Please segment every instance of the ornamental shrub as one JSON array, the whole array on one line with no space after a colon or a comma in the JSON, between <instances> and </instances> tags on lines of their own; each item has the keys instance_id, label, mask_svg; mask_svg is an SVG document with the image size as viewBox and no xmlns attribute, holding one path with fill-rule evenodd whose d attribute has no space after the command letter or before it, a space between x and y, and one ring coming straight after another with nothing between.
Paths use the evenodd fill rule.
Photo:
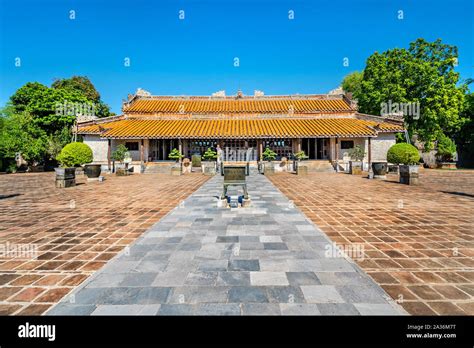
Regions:
<instances>
[{"instance_id":1,"label":"ornamental shrub","mask_svg":"<svg viewBox=\"0 0 474 348\"><path fill-rule=\"evenodd\" d=\"M437 154L441 160L447 162L452 160L456 151L456 145L453 140L448 137L442 134L438 140L437 147Z\"/></svg>"},{"instance_id":2,"label":"ornamental shrub","mask_svg":"<svg viewBox=\"0 0 474 348\"><path fill-rule=\"evenodd\" d=\"M349 151L350 158L355 161L362 161L365 155L365 151L364 150L360 145L356 145L353 149Z\"/></svg>"},{"instance_id":3,"label":"ornamental shrub","mask_svg":"<svg viewBox=\"0 0 474 348\"><path fill-rule=\"evenodd\" d=\"M276 159L277 154L268 147L267 147L263 153L262 154L263 159L267 161L271 161Z\"/></svg>"},{"instance_id":4,"label":"ornamental shrub","mask_svg":"<svg viewBox=\"0 0 474 348\"><path fill-rule=\"evenodd\" d=\"M410 144L406 143L397 143L390 148L387 153L387 161L391 163L398 164L411 165L418 164L420 159L420 155L417 148Z\"/></svg>"},{"instance_id":5,"label":"ornamental shrub","mask_svg":"<svg viewBox=\"0 0 474 348\"><path fill-rule=\"evenodd\" d=\"M217 152L211 149L213 148L208 148L206 152L202 155L203 159L213 161L217 159Z\"/></svg>"},{"instance_id":6,"label":"ornamental shrub","mask_svg":"<svg viewBox=\"0 0 474 348\"><path fill-rule=\"evenodd\" d=\"M79 142L75 142L66 145L59 154L56 158L60 163L62 167L71 167L80 166L93 161L93 153L90 147L86 144Z\"/></svg>"},{"instance_id":7,"label":"ornamental shrub","mask_svg":"<svg viewBox=\"0 0 474 348\"><path fill-rule=\"evenodd\" d=\"M180 158L184 157L179 151L179 150L175 148L173 149L172 150L168 156L171 159L175 159L173 160L179 161Z\"/></svg>"},{"instance_id":8,"label":"ornamental shrub","mask_svg":"<svg viewBox=\"0 0 474 348\"><path fill-rule=\"evenodd\" d=\"M304 160L309 158L310 157L306 155L304 151L300 151L294 154L294 155L297 160Z\"/></svg>"},{"instance_id":9,"label":"ornamental shrub","mask_svg":"<svg viewBox=\"0 0 474 348\"><path fill-rule=\"evenodd\" d=\"M116 149L117 150L113 151L112 156L111 156L113 160L122 163L125 159L126 158L130 156L127 147L123 144L119 144Z\"/></svg>"}]
</instances>

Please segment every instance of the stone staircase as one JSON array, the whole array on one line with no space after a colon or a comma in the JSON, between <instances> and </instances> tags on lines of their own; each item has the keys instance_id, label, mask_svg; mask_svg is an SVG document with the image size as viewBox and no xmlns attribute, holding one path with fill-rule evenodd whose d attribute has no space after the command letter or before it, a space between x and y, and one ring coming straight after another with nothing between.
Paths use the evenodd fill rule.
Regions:
<instances>
[{"instance_id":1,"label":"stone staircase","mask_svg":"<svg viewBox=\"0 0 474 348\"><path fill-rule=\"evenodd\" d=\"M302 162L307 166L308 166L308 172L335 172L335 170L332 163L328 160L310 160Z\"/></svg>"},{"instance_id":2,"label":"stone staircase","mask_svg":"<svg viewBox=\"0 0 474 348\"><path fill-rule=\"evenodd\" d=\"M170 174L171 172L171 168L174 164L174 162L149 162L147 163L146 164L144 174L158 174L156 173L165 174Z\"/></svg>"}]
</instances>

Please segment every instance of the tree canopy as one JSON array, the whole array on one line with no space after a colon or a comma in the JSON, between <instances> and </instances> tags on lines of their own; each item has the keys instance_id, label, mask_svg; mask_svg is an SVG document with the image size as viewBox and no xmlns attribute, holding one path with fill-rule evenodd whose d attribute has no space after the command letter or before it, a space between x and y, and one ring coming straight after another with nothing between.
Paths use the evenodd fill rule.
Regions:
<instances>
[{"instance_id":1,"label":"tree canopy","mask_svg":"<svg viewBox=\"0 0 474 348\"><path fill-rule=\"evenodd\" d=\"M79 76L63 79L56 79L50 87L38 82L29 82L22 86L11 96L10 100L0 113L0 155L3 165L7 162L12 162L17 153L21 153L24 159L30 162L40 162L54 158L63 146L71 141L71 129L78 115L83 114L83 111L94 112L97 117L111 116L110 108L101 100L100 95L92 83L87 77Z\"/></svg>"},{"instance_id":2,"label":"tree canopy","mask_svg":"<svg viewBox=\"0 0 474 348\"><path fill-rule=\"evenodd\" d=\"M427 149L437 139L444 135L452 136L460 130L466 119L462 115L466 90L466 86L460 83L460 76L455 70L458 57L458 51L456 46L444 44L439 39L433 42L428 42L423 39L418 39L409 45L409 49L401 48L394 48L381 53L375 52L367 60L362 79L357 87L357 75L351 74L347 76L344 81L346 85L354 94L354 98L358 100L359 111L367 114L381 115L381 103L420 103L420 117L405 117L405 124L410 134L417 134L420 140L425 142Z\"/></svg>"},{"instance_id":3,"label":"tree canopy","mask_svg":"<svg viewBox=\"0 0 474 348\"><path fill-rule=\"evenodd\" d=\"M355 71L345 76L342 82L342 89L347 92L353 93L353 97L356 98L361 94L361 84L363 77L363 72Z\"/></svg>"}]
</instances>

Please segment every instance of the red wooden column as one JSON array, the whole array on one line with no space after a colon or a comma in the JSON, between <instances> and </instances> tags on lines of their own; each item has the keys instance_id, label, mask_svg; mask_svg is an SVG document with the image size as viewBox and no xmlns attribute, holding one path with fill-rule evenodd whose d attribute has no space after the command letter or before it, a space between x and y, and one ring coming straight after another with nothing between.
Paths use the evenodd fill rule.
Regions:
<instances>
[{"instance_id":1,"label":"red wooden column","mask_svg":"<svg viewBox=\"0 0 474 348\"><path fill-rule=\"evenodd\" d=\"M338 147L339 139L337 136L335 139L335 152L336 168L336 172L339 172L338 159L339 155L339 151Z\"/></svg>"},{"instance_id":2,"label":"red wooden column","mask_svg":"<svg viewBox=\"0 0 474 348\"><path fill-rule=\"evenodd\" d=\"M108 166L108 170L111 171L111 139L108 139L108 149L107 156Z\"/></svg>"},{"instance_id":3,"label":"red wooden column","mask_svg":"<svg viewBox=\"0 0 474 348\"><path fill-rule=\"evenodd\" d=\"M141 139L140 148L140 157L141 165L145 164L144 163L144 139Z\"/></svg>"},{"instance_id":4,"label":"red wooden column","mask_svg":"<svg viewBox=\"0 0 474 348\"><path fill-rule=\"evenodd\" d=\"M371 178L372 169L371 164L371 137L368 137L368 168L369 178Z\"/></svg>"}]
</instances>

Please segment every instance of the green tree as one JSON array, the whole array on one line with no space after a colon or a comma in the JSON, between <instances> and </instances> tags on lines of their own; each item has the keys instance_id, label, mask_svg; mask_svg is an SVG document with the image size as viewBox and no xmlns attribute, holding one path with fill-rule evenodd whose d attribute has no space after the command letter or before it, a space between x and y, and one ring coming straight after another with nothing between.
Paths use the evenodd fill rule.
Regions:
<instances>
[{"instance_id":1,"label":"green tree","mask_svg":"<svg viewBox=\"0 0 474 348\"><path fill-rule=\"evenodd\" d=\"M65 127L71 127L76 119L75 115L63 107L69 103L79 103L82 105L92 105L92 103L79 93L75 91L71 91L59 89L51 89L39 83L35 82L26 84L20 88L10 97L10 101L15 113L27 112L33 117L32 121L45 130L47 133L52 134Z\"/></svg>"},{"instance_id":2,"label":"green tree","mask_svg":"<svg viewBox=\"0 0 474 348\"><path fill-rule=\"evenodd\" d=\"M358 99L361 94L361 85L363 78L363 72L355 71L345 76L343 80L341 85L344 91L353 93L352 94L354 99Z\"/></svg>"},{"instance_id":3,"label":"green tree","mask_svg":"<svg viewBox=\"0 0 474 348\"><path fill-rule=\"evenodd\" d=\"M462 113L462 117L466 120L460 132L455 133L453 137L457 145L459 156L460 164L461 166L474 167L474 92L466 95L465 101L465 105L464 109Z\"/></svg>"},{"instance_id":4,"label":"green tree","mask_svg":"<svg viewBox=\"0 0 474 348\"><path fill-rule=\"evenodd\" d=\"M2 162L9 162L13 161L19 152L25 160L31 164L35 162L41 162L47 147L47 136L45 132L33 122L33 117L27 112L19 113L14 113L11 106L2 110L3 127L0 131L0 158L2 158Z\"/></svg>"},{"instance_id":5,"label":"green tree","mask_svg":"<svg viewBox=\"0 0 474 348\"><path fill-rule=\"evenodd\" d=\"M61 79L56 79L53 83L51 87L54 89L68 91L69 93L81 95L94 104L95 108L95 112L96 116L101 117L111 116L116 115L110 111L110 107L103 102L99 93L93 84L88 77L84 76L72 76L71 78Z\"/></svg>"},{"instance_id":6,"label":"green tree","mask_svg":"<svg viewBox=\"0 0 474 348\"><path fill-rule=\"evenodd\" d=\"M405 117L405 124L410 134L418 134L420 140L425 142L426 148L430 148L435 140L442 134L452 135L462 127L464 120L460 115L464 105L465 85L459 85L459 74L454 71L458 55L457 46L443 44L439 39L433 42L428 42L423 39L419 39L411 43L408 49L395 48L381 53L375 53L368 58L364 72L358 103L360 112L381 115L381 103L420 103L420 117Z\"/></svg>"},{"instance_id":7,"label":"green tree","mask_svg":"<svg viewBox=\"0 0 474 348\"><path fill-rule=\"evenodd\" d=\"M71 78L55 79L50 88L67 90L72 92L76 92L82 95L92 102L97 103L100 101L100 94L90 80L90 79L84 76L72 76Z\"/></svg>"}]
</instances>

